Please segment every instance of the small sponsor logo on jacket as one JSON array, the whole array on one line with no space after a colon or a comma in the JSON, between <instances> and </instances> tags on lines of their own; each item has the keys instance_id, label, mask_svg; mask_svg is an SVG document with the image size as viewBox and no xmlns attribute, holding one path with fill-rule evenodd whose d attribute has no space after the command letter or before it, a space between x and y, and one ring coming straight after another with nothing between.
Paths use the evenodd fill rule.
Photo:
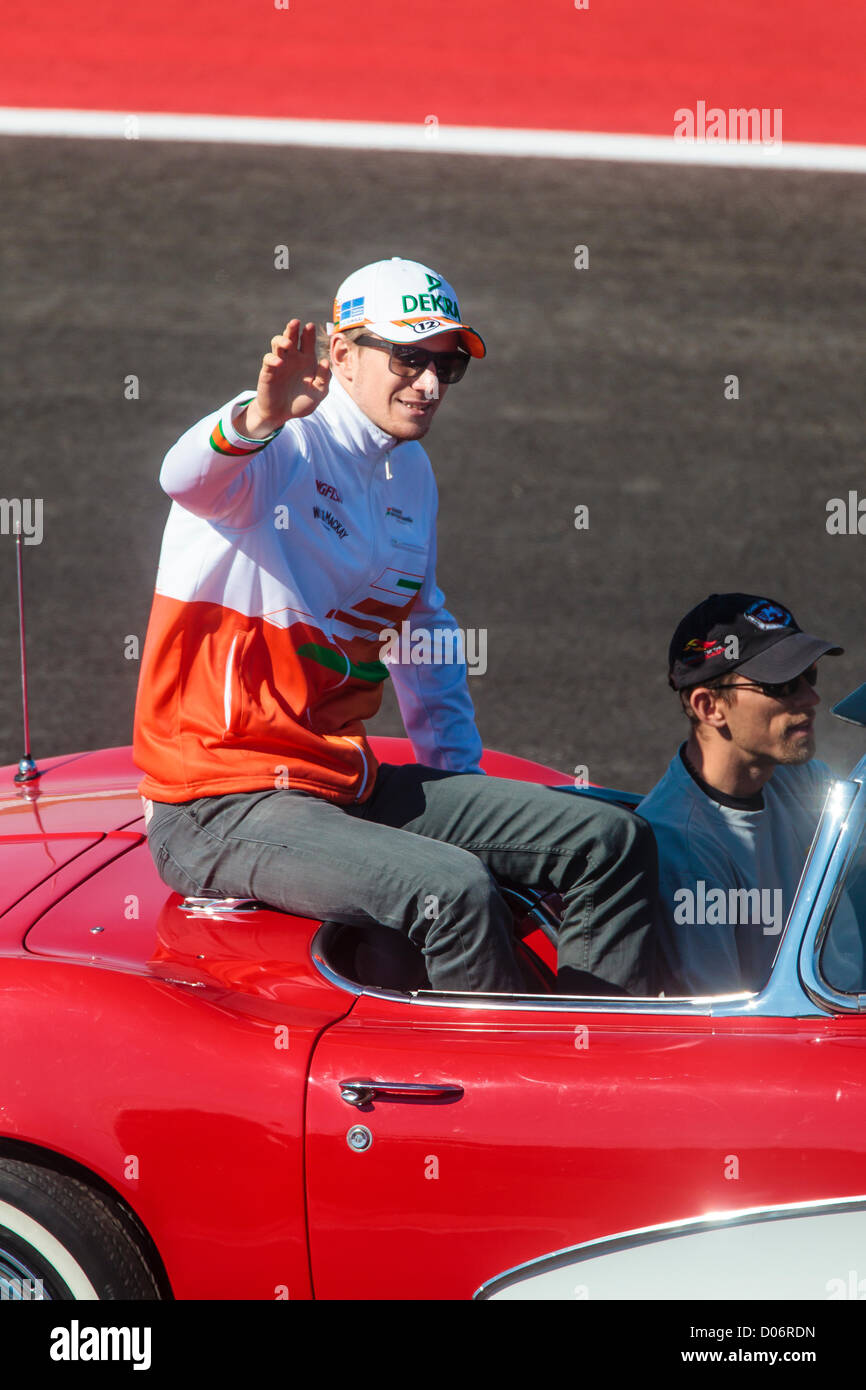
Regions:
<instances>
[{"instance_id":1,"label":"small sponsor logo on jacket","mask_svg":"<svg viewBox=\"0 0 866 1390\"><path fill-rule=\"evenodd\" d=\"M317 490L319 494L337 502L341 504L343 500L337 489L331 484L325 482L317 478L316 483Z\"/></svg>"},{"instance_id":2,"label":"small sponsor logo on jacket","mask_svg":"<svg viewBox=\"0 0 866 1390\"><path fill-rule=\"evenodd\" d=\"M329 528L343 541L348 534L347 529L331 511L315 505L313 509L314 516L322 522L325 526Z\"/></svg>"}]
</instances>

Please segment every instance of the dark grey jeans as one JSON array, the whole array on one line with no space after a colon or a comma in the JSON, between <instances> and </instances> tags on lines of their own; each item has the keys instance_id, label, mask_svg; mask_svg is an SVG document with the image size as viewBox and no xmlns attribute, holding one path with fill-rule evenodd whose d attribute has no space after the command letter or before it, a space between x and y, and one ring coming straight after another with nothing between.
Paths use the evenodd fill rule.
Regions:
<instances>
[{"instance_id":1,"label":"dark grey jeans","mask_svg":"<svg viewBox=\"0 0 866 1390\"><path fill-rule=\"evenodd\" d=\"M162 879L178 893L248 896L302 916L361 924L377 921L402 932L423 949L431 985L440 990L523 991L513 953L511 913L495 881L560 893L565 905L558 952L558 988L573 993L656 994L656 932L657 866L655 842L648 823L622 808L542 786L472 774L454 774L412 764L380 767L373 793L365 804L342 807L301 791L274 789L206 797L178 804L156 803L148 828L149 845Z\"/></svg>"}]
</instances>

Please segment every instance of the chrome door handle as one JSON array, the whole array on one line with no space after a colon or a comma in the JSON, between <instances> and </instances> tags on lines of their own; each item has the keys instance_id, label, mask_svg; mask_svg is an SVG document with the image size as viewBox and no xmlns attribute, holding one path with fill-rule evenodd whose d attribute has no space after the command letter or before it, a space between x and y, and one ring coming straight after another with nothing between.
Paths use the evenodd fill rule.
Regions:
<instances>
[{"instance_id":1,"label":"chrome door handle","mask_svg":"<svg viewBox=\"0 0 866 1390\"><path fill-rule=\"evenodd\" d=\"M367 1104L377 1096L388 1096L408 1098L429 1099L443 1098L456 1099L462 1096L464 1092L462 1086L450 1083L420 1083L373 1081L362 1079L349 1079L339 1082L341 1098L347 1103L357 1107Z\"/></svg>"}]
</instances>

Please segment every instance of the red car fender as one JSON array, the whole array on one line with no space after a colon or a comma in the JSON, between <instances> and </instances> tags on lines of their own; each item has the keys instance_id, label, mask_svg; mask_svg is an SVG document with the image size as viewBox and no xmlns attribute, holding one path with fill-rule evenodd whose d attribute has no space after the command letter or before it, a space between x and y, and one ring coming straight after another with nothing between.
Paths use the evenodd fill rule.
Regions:
<instances>
[{"instance_id":1,"label":"red car fender","mask_svg":"<svg viewBox=\"0 0 866 1390\"><path fill-rule=\"evenodd\" d=\"M61 1154L105 1181L136 1214L157 1246L176 1298L265 1299L309 1297L311 1292L305 1216L303 1134L308 1062L317 1036L333 1016L314 1008L292 1007L207 985L199 987L97 966L31 959L3 959L0 1048L17 1062L0 1104L0 1137L33 1146L32 1162L39 1162L39 1152ZM339 1000L344 1013L352 1000Z\"/></svg>"}]
</instances>

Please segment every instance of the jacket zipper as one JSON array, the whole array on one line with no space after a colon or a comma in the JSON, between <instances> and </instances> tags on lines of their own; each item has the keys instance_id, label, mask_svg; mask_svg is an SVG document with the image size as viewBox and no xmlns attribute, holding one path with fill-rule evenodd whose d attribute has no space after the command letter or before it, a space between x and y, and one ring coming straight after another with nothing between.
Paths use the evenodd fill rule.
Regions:
<instances>
[{"instance_id":1,"label":"jacket zipper","mask_svg":"<svg viewBox=\"0 0 866 1390\"><path fill-rule=\"evenodd\" d=\"M237 642L240 634L236 632L232 640L226 663L224 683L224 716L225 732L231 732L231 717L232 697L234 682L234 659Z\"/></svg>"}]
</instances>

